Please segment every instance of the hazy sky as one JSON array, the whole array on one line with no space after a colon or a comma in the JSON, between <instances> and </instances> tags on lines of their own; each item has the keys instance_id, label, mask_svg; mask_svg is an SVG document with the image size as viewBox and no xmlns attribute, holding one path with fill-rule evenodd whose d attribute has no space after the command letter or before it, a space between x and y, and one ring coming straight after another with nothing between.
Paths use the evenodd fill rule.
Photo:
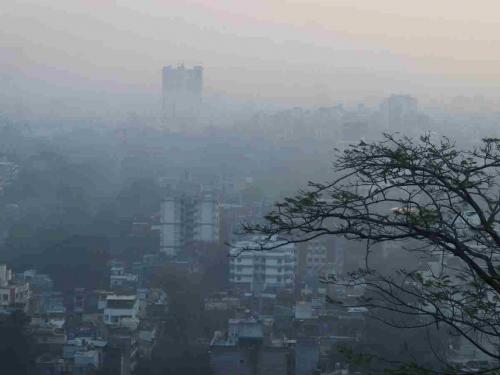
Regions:
<instances>
[{"instance_id":1,"label":"hazy sky","mask_svg":"<svg viewBox=\"0 0 500 375\"><path fill-rule=\"evenodd\" d=\"M386 95L392 92L437 95L470 94L498 95L500 86L500 1L494 0L300 0L293 1L223 0L157 0L47 0L27 1L0 0L0 68L13 85L49 87L62 91L71 89L76 96L79 89L134 90L138 92L152 92L159 89L159 73L162 65L181 61L201 63L205 66L207 91L225 93L242 98L276 99L298 103L326 104L330 101L345 98Z\"/></svg>"}]
</instances>

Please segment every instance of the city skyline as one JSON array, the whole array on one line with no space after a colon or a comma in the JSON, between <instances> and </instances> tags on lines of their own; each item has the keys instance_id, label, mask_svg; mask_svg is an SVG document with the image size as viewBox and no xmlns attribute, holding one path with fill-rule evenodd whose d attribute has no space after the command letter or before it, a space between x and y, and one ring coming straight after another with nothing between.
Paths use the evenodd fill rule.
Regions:
<instances>
[{"instance_id":1,"label":"city skyline","mask_svg":"<svg viewBox=\"0 0 500 375\"><path fill-rule=\"evenodd\" d=\"M90 96L95 92L135 95L160 92L157 70L173 60L200 61L207 71L206 87L208 93L223 93L236 98L248 100L274 100L295 105L323 105L335 101L373 96L382 97L394 92L448 97L467 92L498 99L500 77L497 70L500 25L492 15L498 10L498 4L486 0L481 8L445 0L436 4L426 0L416 5L385 0L374 3L363 1L348 2L258 1L242 5L218 1L181 2L172 0L164 3L149 1L140 4L129 1L82 2L44 1L40 2L26 1L7 4L0 14L4 27L0 35L0 47L4 60L0 67L5 87L29 93L42 90L49 96L63 97L71 91Z\"/></svg>"}]
</instances>

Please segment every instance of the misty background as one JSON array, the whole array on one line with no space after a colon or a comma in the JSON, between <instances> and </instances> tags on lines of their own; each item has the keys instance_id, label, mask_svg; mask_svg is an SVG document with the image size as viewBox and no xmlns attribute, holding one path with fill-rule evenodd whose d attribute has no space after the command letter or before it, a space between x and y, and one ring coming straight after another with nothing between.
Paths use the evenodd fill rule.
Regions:
<instances>
[{"instance_id":1,"label":"misty background","mask_svg":"<svg viewBox=\"0 0 500 375\"><path fill-rule=\"evenodd\" d=\"M294 193L311 181L324 182L332 177L335 154L356 143L377 141L385 131L415 138L425 134L450 137L457 147L471 148L483 137L500 137L500 3L488 0L472 3L452 1L350 0L239 1L219 0L150 0L16 1L0 3L0 260L22 280L34 272L45 284L33 293L37 315L53 303L66 309L66 332L77 335L84 325L72 305L83 289L87 299L104 291L124 292L109 282L117 277L131 277L133 286L125 291L139 297L142 288L160 289L164 297L159 315L141 317L141 324L158 329L158 346L140 361L136 374L208 374L210 343L236 315L274 316L287 324L278 331L283 337L306 338L304 347L297 345L297 375L310 374L316 363L315 339L294 314L313 300L307 293L319 293L318 270L306 275L308 253L317 264L340 273L357 268L362 260L360 243L335 240L298 249L301 257L292 290L274 290L270 296L240 294L229 272L242 270L230 262L228 243L242 240L241 222L259 223L275 201ZM320 307L350 321L334 321L326 330L328 335L344 336L382 356L407 360L414 356L433 364L426 337L365 320L364 311L349 311L325 302L323 294ZM206 243L189 239L176 254L164 254L162 247L170 223L162 221L169 212L167 198L186 204L191 215L199 203L213 208L214 238ZM404 266L414 260L392 248L376 264L386 272ZM173 78L189 81L191 72L199 73L197 90L171 89L162 69L173 66ZM92 305L96 337L114 337L103 328L102 311ZM164 104L187 104L187 118L180 118ZM341 361L332 347L327 356L329 370ZM32 357L39 359L46 353L43 342ZM214 195L211 199L200 198L206 191ZM379 345L387 337L394 345ZM0 342L0 359L7 356ZM208 309L221 304L223 312ZM237 299L239 309L230 306Z\"/></svg>"},{"instance_id":2,"label":"misty background","mask_svg":"<svg viewBox=\"0 0 500 375\"><path fill-rule=\"evenodd\" d=\"M372 104L391 93L408 93L417 96L424 105L448 105L453 97L462 94L485 97L483 106L493 111L500 96L498 85L500 78L497 67L499 57L500 25L496 15L500 6L494 1L483 0L480 6L447 0L438 2L427 0L416 3L385 0L375 2L359 1L263 1L241 2L219 1L54 1L5 1L0 10L0 68L2 111L30 113L34 115L121 116L131 111L154 116L158 112L160 87L159 72L162 66L179 62L203 64L205 71L205 102L228 109L268 106L327 106L340 101L348 103L363 101Z\"/></svg>"}]
</instances>

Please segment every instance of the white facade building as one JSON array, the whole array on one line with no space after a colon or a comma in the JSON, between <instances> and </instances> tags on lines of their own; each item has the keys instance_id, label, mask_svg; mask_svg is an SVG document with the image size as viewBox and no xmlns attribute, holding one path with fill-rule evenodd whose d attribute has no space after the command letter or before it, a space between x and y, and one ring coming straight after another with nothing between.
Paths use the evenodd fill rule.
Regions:
<instances>
[{"instance_id":1,"label":"white facade building","mask_svg":"<svg viewBox=\"0 0 500 375\"><path fill-rule=\"evenodd\" d=\"M17 281L13 279L13 274L11 270L7 268L6 264L0 264L0 306L3 307L14 306L23 307L25 310L28 306L28 304L31 297L31 290L28 282L21 281Z\"/></svg>"},{"instance_id":2,"label":"white facade building","mask_svg":"<svg viewBox=\"0 0 500 375\"><path fill-rule=\"evenodd\" d=\"M218 203L211 194L206 194L197 202L195 216L194 241L214 243L219 241L219 225L220 221L219 214L219 207Z\"/></svg>"},{"instance_id":3,"label":"white facade building","mask_svg":"<svg viewBox=\"0 0 500 375\"><path fill-rule=\"evenodd\" d=\"M253 249L259 249L259 239L257 238L247 241L238 241L230 250L230 282L234 287L248 289L254 291L259 291L271 288L284 288L291 289L294 287L297 261L295 244L284 244L280 247L275 249L262 251ZM271 246L279 244L279 239L265 246Z\"/></svg>"},{"instance_id":4,"label":"white facade building","mask_svg":"<svg viewBox=\"0 0 500 375\"><path fill-rule=\"evenodd\" d=\"M161 238L160 247L160 251L170 256L175 256L182 252L188 245L194 242L215 243L219 241L220 222L219 209L219 205L213 194L209 193L202 193L198 194L172 194L163 199L161 206L160 234Z\"/></svg>"},{"instance_id":5,"label":"white facade building","mask_svg":"<svg viewBox=\"0 0 500 375\"><path fill-rule=\"evenodd\" d=\"M138 276L135 274L125 272L124 266L115 266L111 267L110 274L110 289L131 288L136 288L138 281Z\"/></svg>"},{"instance_id":6,"label":"white facade building","mask_svg":"<svg viewBox=\"0 0 500 375\"><path fill-rule=\"evenodd\" d=\"M163 115L165 119L170 121L187 120L192 120L197 119L200 113L201 107L203 88L203 67L198 64L189 69L182 64L178 66L165 66L162 70L162 97Z\"/></svg>"},{"instance_id":7,"label":"white facade building","mask_svg":"<svg viewBox=\"0 0 500 375\"><path fill-rule=\"evenodd\" d=\"M133 327L138 325L139 321L139 301L135 295L109 295L106 299L106 304L104 309L103 318L105 325L118 326Z\"/></svg>"}]
</instances>

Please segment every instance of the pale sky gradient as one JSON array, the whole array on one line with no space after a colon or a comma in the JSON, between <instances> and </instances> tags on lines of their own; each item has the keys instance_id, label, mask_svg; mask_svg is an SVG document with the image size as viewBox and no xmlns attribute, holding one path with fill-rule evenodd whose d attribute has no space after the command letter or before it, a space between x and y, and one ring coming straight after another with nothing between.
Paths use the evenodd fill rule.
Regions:
<instances>
[{"instance_id":1,"label":"pale sky gradient","mask_svg":"<svg viewBox=\"0 0 500 375\"><path fill-rule=\"evenodd\" d=\"M480 94L498 97L500 93L500 0L298 0L292 1L224 0L89 0L85 1L69 0L0 0L0 69L14 83L20 77L41 79L44 86L64 90L77 90L82 87L94 89L152 91L159 89L159 72L162 65L180 61L203 63L206 70L207 92L222 92L241 98L275 99L306 104L324 104L344 98L387 95L393 92L406 92L422 95Z\"/></svg>"}]
</instances>

